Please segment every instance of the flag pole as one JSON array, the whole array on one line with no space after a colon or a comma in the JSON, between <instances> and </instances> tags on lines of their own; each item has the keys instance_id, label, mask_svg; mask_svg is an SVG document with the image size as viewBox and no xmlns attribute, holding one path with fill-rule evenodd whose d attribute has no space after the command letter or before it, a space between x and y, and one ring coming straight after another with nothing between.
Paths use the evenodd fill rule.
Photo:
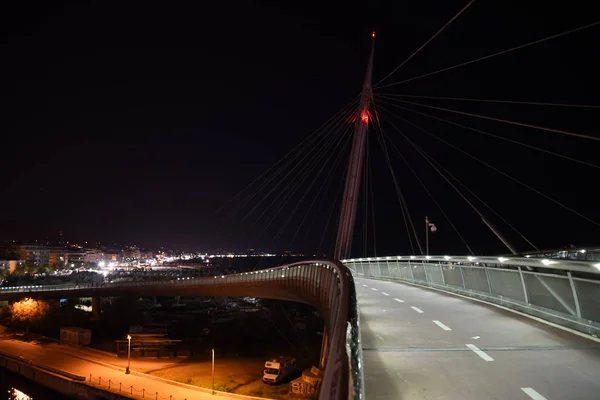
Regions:
<instances>
[{"instance_id":1,"label":"flag pole","mask_svg":"<svg viewBox=\"0 0 600 400\"><path fill-rule=\"evenodd\" d=\"M427 215L425 218L426 244L426 256L430 255L429 254L429 243L428 239L429 225L429 221Z\"/></svg>"}]
</instances>

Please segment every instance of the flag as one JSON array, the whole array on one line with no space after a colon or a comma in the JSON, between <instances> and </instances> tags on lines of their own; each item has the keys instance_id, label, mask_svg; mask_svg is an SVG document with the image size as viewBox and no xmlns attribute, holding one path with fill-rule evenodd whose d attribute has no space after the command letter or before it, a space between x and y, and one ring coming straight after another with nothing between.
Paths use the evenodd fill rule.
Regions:
<instances>
[{"instance_id":1,"label":"flag","mask_svg":"<svg viewBox=\"0 0 600 400\"><path fill-rule=\"evenodd\" d=\"M437 226L436 228L435 224L431 223L429 223L429 225L431 232L436 232L437 230Z\"/></svg>"}]
</instances>

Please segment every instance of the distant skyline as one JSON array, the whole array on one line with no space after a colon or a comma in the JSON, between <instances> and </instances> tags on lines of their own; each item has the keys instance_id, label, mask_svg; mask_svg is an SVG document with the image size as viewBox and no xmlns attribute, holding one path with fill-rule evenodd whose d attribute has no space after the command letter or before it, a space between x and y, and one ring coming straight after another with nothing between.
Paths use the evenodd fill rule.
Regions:
<instances>
[{"instance_id":1,"label":"distant skyline","mask_svg":"<svg viewBox=\"0 0 600 400\"><path fill-rule=\"evenodd\" d=\"M247 205L231 199L359 94L373 31L377 31L374 76L375 83L399 66L468 2L454 1L321 3L310 1L297 4L263 1L196 3L48 2L3 5L0 14L0 49L3 55L0 128L4 138L0 192L0 240L26 239L129 243L151 248L259 248L270 251L290 250L330 254L335 235L340 191L348 149L318 177L311 177L342 145L317 160L318 145L300 165L298 173L314 164L310 178L251 210L281 180L294 183L296 178L279 176L263 187ZM598 63L593 50L600 27L595 27L515 52L376 91L376 109L381 113L384 132L403 154L472 249L479 254L508 252L472 209L390 125L391 121L482 199L470 199L523 252L533 248L485 206L491 207L540 249L600 244L600 213L594 192L599 170L391 107L380 94L432 96L598 105ZM594 22L594 4L574 6L476 2L384 83L399 82ZM396 192L373 128L370 132L369 204L361 200L353 249L354 255L405 254L413 252L396 196ZM598 137L597 109L403 98L408 101L538 125ZM412 109L596 165L600 144L596 141L492 122L411 105ZM432 253L466 253L466 246L391 146L390 158L420 240L424 242L424 217L429 216L439 229L429 237ZM587 221L478 163L402 121L399 115L514 177L595 222Z\"/></svg>"}]
</instances>

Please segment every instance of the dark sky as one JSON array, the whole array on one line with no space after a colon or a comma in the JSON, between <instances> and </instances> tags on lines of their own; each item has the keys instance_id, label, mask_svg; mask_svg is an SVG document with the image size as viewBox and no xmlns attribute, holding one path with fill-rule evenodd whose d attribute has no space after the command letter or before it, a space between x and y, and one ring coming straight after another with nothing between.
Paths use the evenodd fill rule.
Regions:
<instances>
[{"instance_id":1,"label":"dark sky","mask_svg":"<svg viewBox=\"0 0 600 400\"><path fill-rule=\"evenodd\" d=\"M360 91L373 29L377 30L374 81L388 74L453 16L467 1L367 2L151 2L66 2L16 3L0 10L2 170L0 192L0 239L59 239L59 231L69 241L101 241L184 248L251 247L327 252L333 239L338 209L329 217L344 174L341 161L307 215L313 196L300 196L306 186L289 195L289 202L262 203L247 221L241 220L278 181L267 184L243 209L236 200L219 213L215 211L356 96ZM377 91L383 93L592 104L598 105L597 48L600 26L455 70ZM600 20L594 5L505 2L478 1L385 83L393 83ZM513 183L391 116L402 130L539 247L599 244L600 228ZM399 114L596 221L600 221L597 198L598 169L583 166L397 110ZM366 254L412 253L392 183L372 131L370 137L375 235L370 221ZM383 130L398 146L476 253L507 251L457 195L384 120ZM598 110L409 99L423 103L598 136ZM424 112L593 163L598 163L600 143L420 108ZM428 214L440 228L431 241L432 253L467 251L444 218L396 154L390 153L414 223L423 237L423 217ZM353 253L363 255L364 206L361 202ZM524 251L528 245L498 219L492 220ZM316 150L301 165L321 165Z\"/></svg>"}]
</instances>

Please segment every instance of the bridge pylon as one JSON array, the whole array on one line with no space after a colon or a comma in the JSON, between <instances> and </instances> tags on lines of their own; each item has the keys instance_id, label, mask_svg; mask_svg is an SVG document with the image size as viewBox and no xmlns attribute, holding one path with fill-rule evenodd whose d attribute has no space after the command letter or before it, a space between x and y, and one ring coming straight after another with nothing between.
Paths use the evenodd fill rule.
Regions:
<instances>
[{"instance_id":1,"label":"bridge pylon","mask_svg":"<svg viewBox=\"0 0 600 400\"><path fill-rule=\"evenodd\" d=\"M338 260L348 258L350 254L351 247L354 230L357 205L360 191L360 186L366 146L366 141L370 116L370 106L372 102L372 73L374 50L374 42L375 34L373 31L372 36L373 40L364 81L360 98L359 106L354 128L354 137L349 162L349 166L346 177L345 188L343 197L335 249L334 256Z\"/></svg>"}]
</instances>

